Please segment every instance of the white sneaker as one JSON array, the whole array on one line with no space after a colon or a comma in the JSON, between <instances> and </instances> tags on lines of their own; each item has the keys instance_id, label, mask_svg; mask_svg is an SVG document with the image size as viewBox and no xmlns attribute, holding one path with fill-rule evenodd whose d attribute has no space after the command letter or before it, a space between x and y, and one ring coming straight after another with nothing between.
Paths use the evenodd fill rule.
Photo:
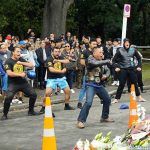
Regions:
<instances>
[{"instance_id":1,"label":"white sneaker","mask_svg":"<svg viewBox=\"0 0 150 150\"><path fill-rule=\"evenodd\" d=\"M72 93L76 93L75 92L72 88L71 91Z\"/></svg>"},{"instance_id":2,"label":"white sneaker","mask_svg":"<svg viewBox=\"0 0 150 150\"><path fill-rule=\"evenodd\" d=\"M113 86L117 84L118 81L114 81L111 85Z\"/></svg>"},{"instance_id":3,"label":"white sneaker","mask_svg":"<svg viewBox=\"0 0 150 150\"><path fill-rule=\"evenodd\" d=\"M12 102L12 104L18 103L20 101L17 99L13 99Z\"/></svg>"},{"instance_id":4,"label":"white sneaker","mask_svg":"<svg viewBox=\"0 0 150 150\"><path fill-rule=\"evenodd\" d=\"M16 103L21 104L22 104L22 101L19 101Z\"/></svg>"},{"instance_id":5,"label":"white sneaker","mask_svg":"<svg viewBox=\"0 0 150 150\"><path fill-rule=\"evenodd\" d=\"M61 89L60 93L64 93L63 89L62 91Z\"/></svg>"},{"instance_id":6,"label":"white sneaker","mask_svg":"<svg viewBox=\"0 0 150 150\"><path fill-rule=\"evenodd\" d=\"M118 80L116 85L119 86L119 82Z\"/></svg>"}]
</instances>

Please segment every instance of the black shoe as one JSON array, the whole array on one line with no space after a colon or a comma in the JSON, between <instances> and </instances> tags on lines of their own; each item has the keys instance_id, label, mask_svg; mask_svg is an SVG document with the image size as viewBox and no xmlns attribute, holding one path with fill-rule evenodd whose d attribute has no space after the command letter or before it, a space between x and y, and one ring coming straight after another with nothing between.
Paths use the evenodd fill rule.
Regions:
<instances>
[{"instance_id":1,"label":"black shoe","mask_svg":"<svg viewBox=\"0 0 150 150\"><path fill-rule=\"evenodd\" d=\"M28 111L28 116L33 116L38 115L40 114L34 111Z\"/></svg>"},{"instance_id":2,"label":"black shoe","mask_svg":"<svg viewBox=\"0 0 150 150\"><path fill-rule=\"evenodd\" d=\"M44 114L45 112L45 107L42 107L39 113L40 114ZM54 113L52 111L52 115L54 119L56 117Z\"/></svg>"},{"instance_id":3,"label":"black shoe","mask_svg":"<svg viewBox=\"0 0 150 150\"><path fill-rule=\"evenodd\" d=\"M116 122L112 119L108 118L107 119L101 118L100 121L102 123L111 123Z\"/></svg>"},{"instance_id":4,"label":"black shoe","mask_svg":"<svg viewBox=\"0 0 150 150\"><path fill-rule=\"evenodd\" d=\"M55 95L58 95L58 92L55 92Z\"/></svg>"},{"instance_id":5,"label":"black shoe","mask_svg":"<svg viewBox=\"0 0 150 150\"><path fill-rule=\"evenodd\" d=\"M20 100L23 104L24 103L22 97L19 97L19 102Z\"/></svg>"},{"instance_id":6,"label":"black shoe","mask_svg":"<svg viewBox=\"0 0 150 150\"><path fill-rule=\"evenodd\" d=\"M77 108L82 109L82 104L83 103L79 102L78 101Z\"/></svg>"},{"instance_id":7,"label":"black shoe","mask_svg":"<svg viewBox=\"0 0 150 150\"><path fill-rule=\"evenodd\" d=\"M52 113L53 118L55 118L56 117L54 113Z\"/></svg>"},{"instance_id":8,"label":"black shoe","mask_svg":"<svg viewBox=\"0 0 150 150\"><path fill-rule=\"evenodd\" d=\"M142 93L146 93L146 91L144 90L142 91L140 92Z\"/></svg>"},{"instance_id":9,"label":"black shoe","mask_svg":"<svg viewBox=\"0 0 150 150\"><path fill-rule=\"evenodd\" d=\"M8 119L7 115L3 115L1 118L1 120L7 120Z\"/></svg>"},{"instance_id":10,"label":"black shoe","mask_svg":"<svg viewBox=\"0 0 150 150\"><path fill-rule=\"evenodd\" d=\"M65 104L64 110L74 110L76 109L71 106L69 105L66 106Z\"/></svg>"},{"instance_id":11,"label":"black shoe","mask_svg":"<svg viewBox=\"0 0 150 150\"><path fill-rule=\"evenodd\" d=\"M42 107L39 113L42 114L46 113L45 112L45 107L42 106Z\"/></svg>"}]
</instances>

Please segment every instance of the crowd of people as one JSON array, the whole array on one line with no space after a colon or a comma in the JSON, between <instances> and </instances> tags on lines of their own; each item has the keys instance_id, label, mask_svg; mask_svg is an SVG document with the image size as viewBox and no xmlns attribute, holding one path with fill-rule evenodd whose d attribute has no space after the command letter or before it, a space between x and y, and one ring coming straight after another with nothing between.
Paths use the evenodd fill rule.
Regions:
<instances>
[{"instance_id":1,"label":"crowd of people","mask_svg":"<svg viewBox=\"0 0 150 150\"><path fill-rule=\"evenodd\" d=\"M124 39L123 46L121 46L121 38L109 39L104 43L102 45L102 39L99 35L95 38L84 35L80 41L77 36L72 36L70 32L67 32L66 35L62 34L56 38L53 33L43 39L36 37L35 33L30 29L29 29L24 40L19 40L18 36L7 35L5 38L0 34L0 66L1 88L1 93L4 98L4 107L2 119L7 119L7 115L10 107L13 101L17 97L19 102L23 103L23 93L29 97L29 108L28 115L34 115L38 114L34 110L34 106L37 96L33 88L39 88L42 90L46 89L43 99L43 105L39 113L44 113L45 109L44 105L45 97L52 95L53 91L57 96L58 92L64 93L65 97L65 103L64 110L71 110L75 109L70 104L70 93L75 93L74 87L79 88L80 90L77 107L81 109L78 119L77 127L83 128L91 106L93 101L94 95L97 94L100 99L103 106L101 122L114 122L114 120L109 118L109 107L111 103L111 100L105 87L108 80L111 76L112 84L118 86L116 97L112 102L113 105L120 100L126 81L128 81L128 91L130 91L130 85L134 84L139 101L146 101L142 97L138 88L139 86L143 93L142 70L141 68L142 64L142 57L128 39ZM35 80L27 79L26 73L31 70L37 74ZM86 101L83 106L82 101L86 94ZM136 73L136 72L138 72L138 77Z\"/></svg>"}]
</instances>

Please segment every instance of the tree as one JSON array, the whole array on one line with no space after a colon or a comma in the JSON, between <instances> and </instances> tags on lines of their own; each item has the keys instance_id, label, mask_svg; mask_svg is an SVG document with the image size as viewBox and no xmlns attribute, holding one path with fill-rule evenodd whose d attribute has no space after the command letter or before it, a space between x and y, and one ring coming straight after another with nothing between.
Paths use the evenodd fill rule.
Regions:
<instances>
[{"instance_id":1,"label":"tree","mask_svg":"<svg viewBox=\"0 0 150 150\"><path fill-rule=\"evenodd\" d=\"M121 33L122 21L122 9L120 10L117 5L116 6L115 0L92 0L75 0L75 4L76 6L77 14L76 18L78 19L78 34L81 39L82 35L89 35L95 37L99 35L104 39L104 38L107 39L110 37L114 38L119 37L120 37Z\"/></svg>"},{"instance_id":2,"label":"tree","mask_svg":"<svg viewBox=\"0 0 150 150\"><path fill-rule=\"evenodd\" d=\"M27 30L28 28L32 28L38 35L39 36L41 32L42 19L43 9L40 9L44 7L44 1L42 0L35 0L37 1L31 0L7 0L7 3L5 0L1 0L0 3L0 33L2 33L4 37L5 36L8 34L17 35L23 39L24 39L24 33L28 31Z\"/></svg>"},{"instance_id":3,"label":"tree","mask_svg":"<svg viewBox=\"0 0 150 150\"><path fill-rule=\"evenodd\" d=\"M43 37L49 35L51 33L55 33L57 36L61 34L61 33L65 33L66 24L66 20L67 12L69 8L69 6L75 1L73 0L46 0L44 8L43 19L43 26L42 35Z\"/></svg>"}]
</instances>

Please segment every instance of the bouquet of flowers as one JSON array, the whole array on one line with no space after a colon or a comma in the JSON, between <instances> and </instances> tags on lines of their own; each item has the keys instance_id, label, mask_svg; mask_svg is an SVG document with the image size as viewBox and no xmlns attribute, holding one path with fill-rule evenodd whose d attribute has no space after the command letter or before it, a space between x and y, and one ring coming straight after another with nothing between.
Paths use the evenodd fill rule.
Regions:
<instances>
[{"instance_id":1,"label":"bouquet of flowers","mask_svg":"<svg viewBox=\"0 0 150 150\"><path fill-rule=\"evenodd\" d=\"M92 141L92 142L87 141L89 140L83 141L80 139L76 144L76 145L73 150L128 150L132 148L138 148L142 149L142 147L148 147L148 146L150 142L150 118L146 117L145 115L145 111L146 111L144 107L140 107L142 106L140 105L137 106L138 121L133 123L132 127L129 129L128 129L126 133L121 136L117 136L113 139L111 139L111 132L109 132L105 135L107 136L103 136L102 132L98 133Z\"/></svg>"}]
</instances>

